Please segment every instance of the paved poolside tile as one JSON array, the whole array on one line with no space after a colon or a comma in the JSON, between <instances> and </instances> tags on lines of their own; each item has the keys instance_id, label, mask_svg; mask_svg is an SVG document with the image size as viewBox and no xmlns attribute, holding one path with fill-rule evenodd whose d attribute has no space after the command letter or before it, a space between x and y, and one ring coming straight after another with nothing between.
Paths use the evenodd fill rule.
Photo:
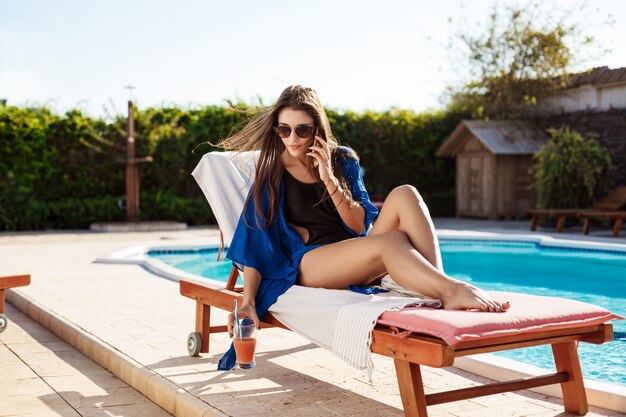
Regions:
<instances>
[{"instance_id":1,"label":"paved poolside tile","mask_svg":"<svg viewBox=\"0 0 626 417\"><path fill-rule=\"evenodd\" d=\"M500 417L504 416L515 417L529 416L546 412L551 411L545 407L533 403L521 402L522 403L508 404L509 403L500 404L497 408L493 407L473 409L468 408L460 409L456 409L448 404L445 404L432 406L433 411L444 410L453 414L458 414L456 410L463 410L463 417ZM466 404L470 402L462 402ZM450 406L444 408L446 405Z\"/></svg>"},{"instance_id":2,"label":"paved poolside tile","mask_svg":"<svg viewBox=\"0 0 626 417\"><path fill-rule=\"evenodd\" d=\"M78 410L84 417L104 417L121 416L144 417L171 417L171 414L153 405L152 407L148 407L144 404L127 404L125 405L101 406L88 408L84 407Z\"/></svg>"},{"instance_id":3,"label":"paved poolside tile","mask_svg":"<svg viewBox=\"0 0 626 417\"><path fill-rule=\"evenodd\" d=\"M362 411L354 413L346 414L340 414L341 416L346 417L361 417L365 416L370 417L404 417L403 411L397 409L381 408L383 409L371 408L366 411ZM429 414L429 417L437 417L437 415L433 415ZM448 415L445 417L457 417L452 415Z\"/></svg>"},{"instance_id":4,"label":"paved poolside tile","mask_svg":"<svg viewBox=\"0 0 626 417\"><path fill-rule=\"evenodd\" d=\"M22 314L11 305L7 305L5 310L11 322L6 331L0 334L0 416L66 416L70 417L83 416L165 416L170 415L125 383L70 346L53 335L47 335L49 331ZM32 331L38 340L46 341L40 344L35 342L18 343L12 335ZM11 344L5 344L6 339L11 340Z\"/></svg>"},{"instance_id":5,"label":"paved poolside tile","mask_svg":"<svg viewBox=\"0 0 626 417\"><path fill-rule=\"evenodd\" d=\"M226 415L255 417L300 416L352 416L367 417L403 415L392 360L374 355L375 370L370 384L364 371L355 370L322 349L316 347L294 333L279 329L264 329L259 332L257 367L251 370L215 371L217 360L231 343L226 334L216 334L211 337L211 353L189 358L186 351L187 334L194 330L195 303L180 295L177 283L158 277L135 265L113 265L92 263L95 257L130 246L154 243L180 243L194 240L202 244L217 240L216 230L194 229L184 232L99 234L71 232L27 235L0 235L0 250L10 255L7 270L23 271L22 265L29 265L32 276L31 286L21 288L18 292L60 315L109 348L113 352L138 363L137 380L144 378L142 392L163 392L168 408L183 394L205 402L196 404L187 410L200 410L208 416L220 410ZM524 415L562 415L562 400L545 401L540 394L506 394L429 407L431 417L456 417ZM90 405L98 402L100 397L125 391L111 379L98 382L93 390L76 389L73 385L87 383L79 378L65 383L63 379L76 377L48 376L54 389L66 394L74 405L82 394L80 411L91 410ZM455 369L425 368L423 373L427 392L431 392L453 387L466 387L486 379ZM113 405L94 409L93 415L141 415L168 415L160 408L153 414L141 414L140 405ZM20 343L29 344L19 354L38 353L31 343L59 343L40 331L37 339L26 333L12 336ZM211 324L224 324L227 313L212 309ZM149 372L157 372L173 385L148 383L162 380ZM51 259L59 259L54 268L50 268ZM171 394L172 386L184 391ZM600 409L600 414L589 415L613 415ZM37 260L28 263L31 256Z\"/></svg>"},{"instance_id":6,"label":"paved poolside tile","mask_svg":"<svg viewBox=\"0 0 626 417\"><path fill-rule=\"evenodd\" d=\"M9 316L9 323L7 329L2 334L2 342L8 345L19 344L24 344L39 343L60 341L58 340L60 339L48 331L42 331L45 329L38 327L32 328L27 331L23 329L12 329L12 322L13 318Z\"/></svg>"},{"instance_id":7,"label":"paved poolside tile","mask_svg":"<svg viewBox=\"0 0 626 417\"><path fill-rule=\"evenodd\" d=\"M498 406L502 404L513 404L531 400L527 396L531 392L525 392L525 395L516 394L512 393L505 393L473 398L468 401L478 404L484 407L491 407ZM559 409L564 408L560 404ZM550 407L546 405L547 408L551 408Z\"/></svg>"},{"instance_id":8,"label":"paved poolside tile","mask_svg":"<svg viewBox=\"0 0 626 417\"><path fill-rule=\"evenodd\" d=\"M37 374L24 363L10 350L4 345L0 344L0 382L14 381L24 379L29 379L36 378Z\"/></svg>"},{"instance_id":9,"label":"paved poolside tile","mask_svg":"<svg viewBox=\"0 0 626 417\"><path fill-rule=\"evenodd\" d=\"M67 376L51 376L44 379L56 392L76 390L78 386L84 395L100 395L109 389L116 388L129 387L126 383L108 371L101 368L98 371L75 375Z\"/></svg>"},{"instance_id":10,"label":"paved poolside tile","mask_svg":"<svg viewBox=\"0 0 626 417\"><path fill-rule=\"evenodd\" d=\"M337 415L321 407L317 406L306 406L304 407L294 407L290 408L288 414L281 414L283 415L287 415L290 417L310 417L314 416L319 417L334 417ZM243 414L239 417L270 417L281 416L275 411L270 411L261 413L254 412L250 414Z\"/></svg>"},{"instance_id":11,"label":"paved poolside tile","mask_svg":"<svg viewBox=\"0 0 626 417\"><path fill-rule=\"evenodd\" d=\"M80 417L81 415L64 401L57 393L52 393L41 396L28 395L8 397L5 401L0 401L0 416L39 417Z\"/></svg>"},{"instance_id":12,"label":"paved poolside tile","mask_svg":"<svg viewBox=\"0 0 626 417\"><path fill-rule=\"evenodd\" d=\"M22 379L13 379L0 381L0 392L3 398L9 397L30 395L35 396L41 396L54 393L53 389L41 379L37 377L32 378ZM4 359L1 355L0 360Z\"/></svg>"},{"instance_id":13,"label":"paved poolside tile","mask_svg":"<svg viewBox=\"0 0 626 417\"><path fill-rule=\"evenodd\" d=\"M271 413L272 409L265 406L265 401L251 400L244 402L239 401L236 399L230 402L220 404L219 409L223 412L229 415L237 416L246 415L261 415Z\"/></svg>"},{"instance_id":14,"label":"paved poolside tile","mask_svg":"<svg viewBox=\"0 0 626 417\"><path fill-rule=\"evenodd\" d=\"M94 371L101 369L101 367L78 351L74 350L72 351L50 352L37 352L30 354L28 364L39 376L65 376L78 375L85 372ZM20 354L19 349L15 349L16 354Z\"/></svg>"}]
</instances>

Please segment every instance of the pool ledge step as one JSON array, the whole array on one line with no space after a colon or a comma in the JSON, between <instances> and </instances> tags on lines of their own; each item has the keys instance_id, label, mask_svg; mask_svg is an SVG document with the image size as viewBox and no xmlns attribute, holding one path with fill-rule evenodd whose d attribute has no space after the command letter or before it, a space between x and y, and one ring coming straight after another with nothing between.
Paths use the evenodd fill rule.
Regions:
<instances>
[{"instance_id":1,"label":"pool ledge step","mask_svg":"<svg viewBox=\"0 0 626 417\"><path fill-rule=\"evenodd\" d=\"M11 304L28 316L48 329L61 339L72 346L104 368L108 370L159 406L174 416L195 417L229 417L208 403L203 401L154 371L142 365L128 356L67 320L16 290L7 290L7 299Z\"/></svg>"}]
</instances>

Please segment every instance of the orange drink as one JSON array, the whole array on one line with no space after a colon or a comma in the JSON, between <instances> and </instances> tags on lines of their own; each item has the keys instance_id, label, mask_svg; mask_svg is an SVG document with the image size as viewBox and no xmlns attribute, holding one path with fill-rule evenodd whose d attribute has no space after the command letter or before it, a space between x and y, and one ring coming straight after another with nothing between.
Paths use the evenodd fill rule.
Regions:
<instances>
[{"instance_id":1,"label":"orange drink","mask_svg":"<svg viewBox=\"0 0 626 417\"><path fill-rule=\"evenodd\" d=\"M234 346L236 353L237 362L240 368L246 369L254 367L255 363L254 356L256 344L256 338L248 337L242 340L238 338L233 339Z\"/></svg>"},{"instance_id":2,"label":"orange drink","mask_svg":"<svg viewBox=\"0 0 626 417\"><path fill-rule=\"evenodd\" d=\"M256 326L252 320L248 318L244 318L241 323L241 324L234 327L234 333L233 342L236 354L236 359L240 369L248 369L255 366L255 361L256 335L257 331Z\"/></svg>"}]
</instances>

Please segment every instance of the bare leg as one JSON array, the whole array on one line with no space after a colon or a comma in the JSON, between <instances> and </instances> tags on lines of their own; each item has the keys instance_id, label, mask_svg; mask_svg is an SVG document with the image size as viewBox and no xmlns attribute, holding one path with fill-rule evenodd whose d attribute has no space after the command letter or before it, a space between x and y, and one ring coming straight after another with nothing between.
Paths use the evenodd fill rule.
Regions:
<instances>
[{"instance_id":1,"label":"bare leg","mask_svg":"<svg viewBox=\"0 0 626 417\"><path fill-rule=\"evenodd\" d=\"M504 304L493 299L485 293L471 286L449 277L435 267L417 250L413 247L407 235L399 230L391 232L346 240L317 248L306 253L300 264L300 281L303 286L343 289L352 284L365 285L385 272L390 273L398 284L406 288L443 301L445 309L478 309L486 311L501 311L507 308Z\"/></svg>"},{"instance_id":2,"label":"bare leg","mask_svg":"<svg viewBox=\"0 0 626 417\"><path fill-rule=\"evenodd\" d=\"M443 272L443 267L440 249L434 226L427 207L416 188L409 185L402 185L394 189L387 197L379 215L369 235L381 234L396 230L403 232L407 235L413 247L430 263Z\"/></svg>"}]
</instances>

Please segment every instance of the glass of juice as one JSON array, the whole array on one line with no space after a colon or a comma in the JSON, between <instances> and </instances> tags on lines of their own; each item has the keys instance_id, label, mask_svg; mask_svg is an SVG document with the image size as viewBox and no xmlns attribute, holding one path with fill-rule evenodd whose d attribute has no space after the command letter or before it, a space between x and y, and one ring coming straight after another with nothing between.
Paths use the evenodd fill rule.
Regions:
<instances>
[{"instance_id":1,"label":"glass of juice","mask_svg":"<svg viewBox=\"0 0 626 417\"><path fill-rule=\"evenodd\" d=\"M236 360L240 369L249 369L255 367L255 358L256 336L257 330L254 321L248 318L244 318L240 324L241 335L237 326L234 326L234 334L233 341L236 354Z\"/></svg>"}]
</instances>

